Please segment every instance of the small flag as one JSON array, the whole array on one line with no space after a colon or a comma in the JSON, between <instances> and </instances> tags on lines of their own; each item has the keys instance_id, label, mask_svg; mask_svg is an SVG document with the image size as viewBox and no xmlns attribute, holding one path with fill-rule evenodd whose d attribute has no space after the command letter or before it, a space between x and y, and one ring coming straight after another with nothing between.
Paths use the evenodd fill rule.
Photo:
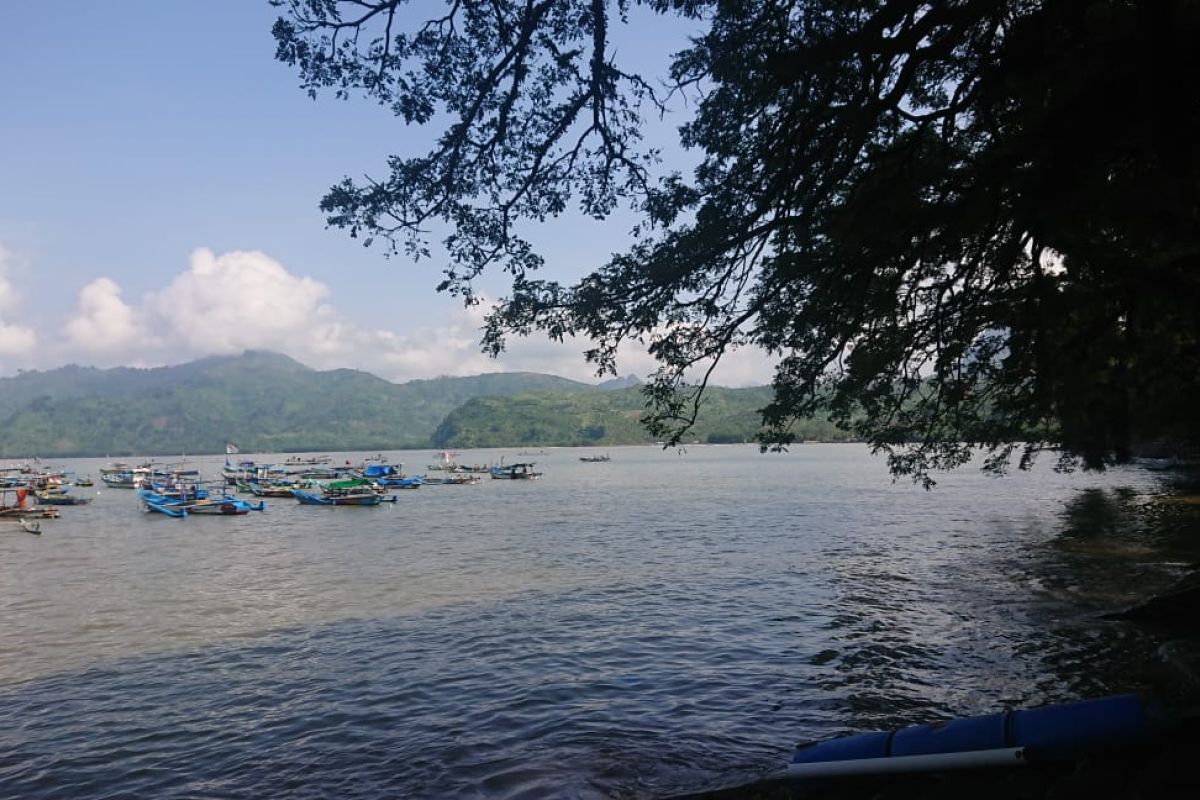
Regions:
<instances>
[{"instance_id":1,"label":"small flag","mask_svg":"<svg viewBox=\"0 0 1200 800\"><path fill-rule=\"evenodd\" d=\"M236 445L232 443L227 443L225 449L226 455L233 454L238 454L240 451Z\"/></svg>"}]
</instances>

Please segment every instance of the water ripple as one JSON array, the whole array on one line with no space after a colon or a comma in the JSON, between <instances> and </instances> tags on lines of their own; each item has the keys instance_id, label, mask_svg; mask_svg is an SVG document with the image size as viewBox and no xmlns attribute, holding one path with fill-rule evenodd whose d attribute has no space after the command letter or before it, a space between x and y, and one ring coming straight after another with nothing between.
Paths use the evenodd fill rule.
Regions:
<instances>
[{"instance_id":1,"label":"water ripple","mask_svg":"<svg viewBox=\"0 0 1200 800\"><path fill-rule=\"evenodd\" d=\"M625 449L608 465L580 465L569 451L546 457L547 480L530 486L427 487L391 507L322 513L276 502L266 514L231 520L153 520L135 511L129 495L110 492L34 537L0 538L0 784L11 797L420 797L539 798L658 797L742 781L777 770L795 740L1130 687L1153 638L1130 627L1096 621L1093 611L1166 580L1193 556L1194 521L1142 501L1154 487L1138 474L1074 477L1045 472L1000 483L959 473L932 494L890 483L860 449L807 447L770 461L745 448L699 448L684 458L650 449Z\"/></svg>"}]
</instances>

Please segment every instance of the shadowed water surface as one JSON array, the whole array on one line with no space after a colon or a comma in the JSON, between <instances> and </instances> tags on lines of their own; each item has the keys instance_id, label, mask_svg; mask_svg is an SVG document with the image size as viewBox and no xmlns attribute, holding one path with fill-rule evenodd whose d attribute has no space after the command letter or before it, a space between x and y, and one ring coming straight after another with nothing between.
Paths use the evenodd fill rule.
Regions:
<instances>
[{"instance_id":1,"label":"shadowed water surface","mask_svg":"<svg viewBox=\"0 0 1200 800\"><path fill-rule=\"evenodd\" d=\"M579 451L553 450L536 457L546 479L403 491L397 504L365 509L313 508L278 500L250 517L175 520L141 513L131 492L96 490L96 502L43 525L44 536L0 532L0 793L17 797L655 797L744 781L779 769L799 739L1140 687L1154 635L1095 615L1168 583L1194 557L1195 508L1158 506L1156 475L1130 470L1098 476L1060 475L1046 468L996 481L968 471L946 477L933 494L891 480L860 446L812 446L770 457L747 447L699 447L682 454L650 448L615 448L611 463L579 463ZM391 455L419 469L428 453ZM467 452L466 463L494 459L501 453ZM94 474L98 461L70 464ZM219 460L200 461L214 475Z\"/></svg>"}]
</instances>

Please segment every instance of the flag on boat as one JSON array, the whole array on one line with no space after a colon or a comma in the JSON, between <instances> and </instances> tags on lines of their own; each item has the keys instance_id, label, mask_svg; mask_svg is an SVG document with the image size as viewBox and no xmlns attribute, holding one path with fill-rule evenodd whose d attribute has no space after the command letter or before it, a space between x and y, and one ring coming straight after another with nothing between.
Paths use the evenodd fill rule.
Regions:
<instances>
[{"instance_id":1,"label":"flag on boat","mask_svg":"<svg viewBox=\"0 0 1200 800\"><path fill-rule=\"evenodd\" d=\"M232 454L236 454L241 453L239 449L236 444L231 443L227 443L225 447L225 452L227 455Z\"/></svg>"}]
</instances>

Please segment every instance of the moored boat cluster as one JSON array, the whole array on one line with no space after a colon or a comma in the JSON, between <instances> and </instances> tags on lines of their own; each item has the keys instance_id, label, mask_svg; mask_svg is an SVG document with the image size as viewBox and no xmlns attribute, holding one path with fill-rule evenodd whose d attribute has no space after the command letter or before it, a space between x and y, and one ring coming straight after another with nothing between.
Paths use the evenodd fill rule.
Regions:
<instances>
[{"instance_id":1,"label":"moored boat cluster","mask_svg":"<svg viewBox=\"0 0 1200 800\"><path fill-rule=\"evenodd\" d=\"M373 506L397 501L396 489L412 490L427 485L476 485L487 475L499 480L533 480L543 476L532 462L485 464L458 464L453 454L445 450L425 474L407 475L400 464L389 464L382 454L355 464L335 465L329 456L289 457L281 463L266 463L249 460L231 461L232 449L227 454L219 479L205 482L199 471L181 464L169 465L149 461L135 464L114 462L99 470L100 480L106 488L134 490L145 511L178 518L194 515L238 516L266 509L266 498L292 498L302 505L351 506ZM70 486L92 487L92 480L28 463L18 466L0 468L0 521L13 520L30 533L41 533L37 520L59 518L59 505L84 505L92 500L70 492ZM255 500L245 500L238 494L252 494Z\"/></svg>"},{"instance_id":2,"label":"moored boat cluster","mask_svg":"<svg viewBox=\"0 0 1200 800\"><path fill-rule=\"evenodd\" d=\"M26 532L37 534L41 532L39 520L59 518L61 514L58 507L66 505L83 505L89 503L91 499L70 492L71 485L89 487L93 485L89 479L73 476L68 472L48 469L37 463L26 463L20 465L0 468L0 523L15 523Z\"/></svg>"}]
</instances>

